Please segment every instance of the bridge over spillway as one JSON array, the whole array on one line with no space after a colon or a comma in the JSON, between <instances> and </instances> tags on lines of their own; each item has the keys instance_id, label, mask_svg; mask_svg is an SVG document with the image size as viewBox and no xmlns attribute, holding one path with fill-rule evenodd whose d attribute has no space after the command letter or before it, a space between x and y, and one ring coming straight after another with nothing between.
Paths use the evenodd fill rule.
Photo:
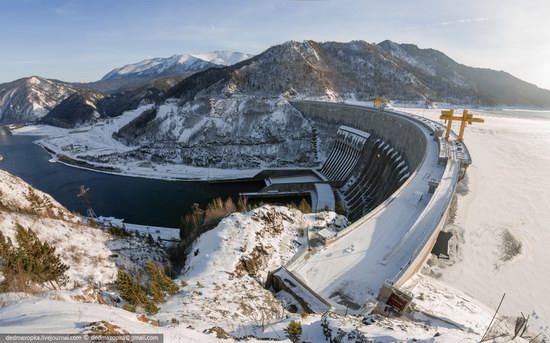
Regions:
<instances>
[{"instance_id":1,"label":"bridge over spillway","mask_svg":"<svg viewBox=\"0 0 550 343\"><path fill-rule=\"evenodd\" d=\"M348 215L356 222L340 232L318 232L318 238L326 244L296 258L288 265L274 273L274 281L278 288L291 292L311 311L320 312L333 308L337 310L364 311L368 299L377 299L387 303L397 303L410 296L398 288L419 269L431 250L439 232L444 223L457 182L471 161L467 148L453 136L447 141L441 137L442 127L439 123L408 114L343 104L305 101L299 101L292 104L303 114L313 120L344 125L326 161L318 172L330 182L338 197L345 203Z\"/></svg>"}]
</instances>

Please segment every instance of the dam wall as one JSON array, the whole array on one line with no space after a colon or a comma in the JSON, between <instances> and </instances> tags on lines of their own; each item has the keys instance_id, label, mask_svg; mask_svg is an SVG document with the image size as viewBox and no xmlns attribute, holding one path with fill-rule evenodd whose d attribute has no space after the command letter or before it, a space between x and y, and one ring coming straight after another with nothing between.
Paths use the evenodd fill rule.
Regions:
<instances>
[{"instance_id":1,"label":"dam wall","mask_svg":"<svg viewBox=\"0 0 550 343\"><path fill-rule=\"evenodd\" d=\"M398 294L405 281L420 269L430 252L447 217L451 200L461 172L471 161L468 150L453 137L448 142L438 137L443 125L418 116L337 103L326 103L311 101L295 101L291 103L305 116L316 122L349 126L367 133L369 137L357 159L356 167L347 179L339 184L337 191L344 202L350 218L355 222L337 234L335 239L307 257L301 255L288 269L296 279L307 280L307 288L294 289L302 300L315 295L324 299L337 310L347 309L352 305L361 312L367 298L376 298L382 302L386 302L378 291L389 285L389 295ZM281 282L288 282L289 278L281 278Z\"/></svg>"},{"instance_id":2,"label":"dam wall","mask_svg":"<svg viewBox=\"0 0 550 343\"><path fill-rule=\"evenodd\" d=\"M425 155L427 142L425 136L413 122L404 115L393 112L384 111L371 108L362 107L337 103L331 103L311 101L293 101L290 103L305 116L317 121L321 121L339 125L344 125L358 129L367 132L374 138L379 138L383 140L388 144L399 151L404 157L411 170L415 171L422 162Z\"/></svg>"}]
</instances>

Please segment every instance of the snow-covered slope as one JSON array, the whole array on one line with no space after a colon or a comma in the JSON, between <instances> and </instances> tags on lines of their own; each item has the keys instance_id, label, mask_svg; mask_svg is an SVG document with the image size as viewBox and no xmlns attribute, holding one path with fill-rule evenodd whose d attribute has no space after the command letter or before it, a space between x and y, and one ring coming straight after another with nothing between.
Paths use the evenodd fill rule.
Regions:
<instances>
[{"instance_id":1,"label":"snow-covered slope","mask_svg":"<svg viewBox=\"0 0 550 343\"><path fill-rule=\"evenodd\" d=\"M33 298L14 302L3 308L0 305L0 333L9 334L27 334L31 333L50 334L66 333L71 334L93 334L94 323L103 321L116 326L115 331L119 333L162 335L164 343L181 343L185 342L194 343L231 342L233 340L219 340L214 336L210 336L182 327L159 327L140 321L135 314L122 309L99 304L59 301L48 299Z\"/></svg>"},{"instance_id":2,"label":"snow-covered slope","mask_svg":"<svg viewBox=\"0 0 550 343\"><path fill-rule=\"evenodd\" d=\"M206 53L173 55L167 58L158 58L148 59L135 63L126 65L115 69L105 75L101 80L106 80L125 77L140 77L163 76L173 75L186 72L197 72L211 67L232 65L252 56L250 55L237 52L223 51L215 51Z\"/></svg>"},{"instance_id":3,"label":"snow-covered slope","mask_svg":"<svg viewBox=\"0 0 550 343\"><path fill-rule=\"evenodd\" d=\"M200 53L196 53L191 55L193 56L209 62L219 65L227 66L235 64L247 59L248 59L254 56L250 54L246 54L238 52L226 51L212 51L214 52Z\"/></svg>"},{"instance_id":4,"label":"snow-covered slope","mask_svg":"<svg viewBox=\"0 0 550 343\"><path fill-rule=\"evenodd\" d=\"M31 228L41 240L47 241L55 246L64 263L68 264L70 268L67 273L70 279L67 287L71 288L78 284L82 285L87 284L99 285L113 282L116 277L117 269L115 263L110 257L112 253L106 244L110 237L104 232L80 224L80 217L74 215L63 207L48 195L33 189L22 180L0 169L0 199L1 203L0 220L0 229L4 235L13 239L15 234L15 224L18 223L26 228Z\"/></svg>"},{"instance_id":5,"label":"snow-covered slope","mask_svg":"<svg viewBox=\"0 0 550 343\"><path fill-rule=\"evenodd\" d=\"M69 281L65 288L70 289L83 286L100 287L115 281L119 266L134 271L142 270L145 262L151 260L164 261L166 257L159 247L146 244L143 239L132 237L115 237L102 230L81 224L81 217L70 212L61 205L50 196L33 188L22 180L0 169L0 231L14 241L16 223L33 230L42 241L48 242L54 246L62 261L70 267L67 273Z\"/></svg>"},{"instance_id":6,"label":"snow-covered slope","mask_svg":"<svg viewBox=\"0 0 550 343\"><path fill-rule=\"evenodd\" d=\"M201 330L217 325L234 334L241 336L261 322L271 321L284 316L286 311L272 293L264 288L268 273L285 264L299 251L303 251L306 247L305 228L314 221L321 227L348 224L346 219L333 213L310 214L306 215L297 210L283 207L264 206L246 213L236 213L226 218L214 229L200 236L193 246L180 279L188 283L183 292L172 298L162 307L159 318L168 320L172 316ZM189 306L181 304L193 304Z\"/></svg>"},{"instance_id":7,"label":"snow-covered slope","mask_svg":"<svg viewBox=\"0 0 550 343\"><path fill-rule=\"evenodd\" d=\"M38 120L44 116L53 108L76 91L73 86L60 81L44 79L44 78L33 76L21 79L8 83L0 84L0 123L14 123Z\"/></svg>"},{"instance_id":8,"label":"snow-covered slope","mask_svg":"<svg viewBox=\"0 0 550 343\"><path fill-rule=\"evenodd\" d=\"M223 178L252 176L264 167L299 166L312 166L325 156L332 138L337 132L337 125L310 122L284 99L261 99L245 96L236 96L216 102L215 111L211 111L208 99L201 99L179 106L174 103L168 103L157 107L151 115L143 113L153 105L141 106L137 110L125 112L122 116L98 122L94 126L82 127L76 132L58 132L38 142L52 151L83 161L88 165L110 170L117 173L150 177L190 179ZM16 130L16 133L36 134L44 130Z\"/></svg>"}]
</instances>

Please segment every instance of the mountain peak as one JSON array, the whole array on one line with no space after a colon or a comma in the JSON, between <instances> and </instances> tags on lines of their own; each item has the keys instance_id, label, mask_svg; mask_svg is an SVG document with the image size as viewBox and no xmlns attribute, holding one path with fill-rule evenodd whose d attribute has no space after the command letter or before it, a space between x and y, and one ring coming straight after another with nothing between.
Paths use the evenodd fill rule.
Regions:
<instances>
[{"instance_id":1,"label":"mountain peak","mask_svg":"<svg viewBox=\"0 0 550 343\"><path fill-rule=\"evenodd\" d=\"M231 65L252 57L251 55L238 52L226 51L214 51L212 52L189 54L175 54L166 58L158 58L146 59L136 63L130 64L114 69L105 75L101 80L106 80L119 78L138 77L146 77L169 76L185 73L201 71L213 67L226 66Z\"/></svg>"}]
</instances>

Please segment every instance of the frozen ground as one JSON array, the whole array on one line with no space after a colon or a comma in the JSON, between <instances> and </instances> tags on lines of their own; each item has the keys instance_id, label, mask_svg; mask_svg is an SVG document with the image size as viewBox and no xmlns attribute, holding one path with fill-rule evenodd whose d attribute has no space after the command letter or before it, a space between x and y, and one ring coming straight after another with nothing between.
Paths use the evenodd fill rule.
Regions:
<instances>
[{"instance_id":1,"label":"frozen ground","mask_svg":"<svg viewBox=\"0 0 550 343\"><path fill-rule=\"evenodd\" d=\"M31 298L18 301L0 309L0 333L12 334L19 333L32 333L51 334L67 333L78 334L91 333L90 323L104 321L116 325L120 334L128 333L141 334L162 334L164 342L168 343L197 342L206 343L223 341L218 339L213 335L208 335L180 326L157 327L139 320L135 314L122 309L99 304L52 300L52 299ZM222 340L226 342L231 342L234 340ZM257 342L255 339L249 342Z\"/></svg>"},{"instance_id":2,"label":"frozen ground","mask_svg":"<svg viewBox=\"0 0 550 343\"><path fill-rule=\"evenodd\" d=\"M427 272L489 306L495 309L503 293L507 293L501 312L508 315L531 314L532 332L546 330L548 335L550 319L550 293L547 288L550 281L550 269L547 265L550 258L550 213L547 208L550 201L550 180L547 175L550 168L550 120L503 117L486 112L485 123L469 126L466 130L465 141L474 160L458 196L454 221L447 229L455 232L458 249L451 252L454 264L432 259ZM404 108L400 110L425 116L432 119L438 118L441 110L433 110Z\"/></svg>"}]
</instances>

